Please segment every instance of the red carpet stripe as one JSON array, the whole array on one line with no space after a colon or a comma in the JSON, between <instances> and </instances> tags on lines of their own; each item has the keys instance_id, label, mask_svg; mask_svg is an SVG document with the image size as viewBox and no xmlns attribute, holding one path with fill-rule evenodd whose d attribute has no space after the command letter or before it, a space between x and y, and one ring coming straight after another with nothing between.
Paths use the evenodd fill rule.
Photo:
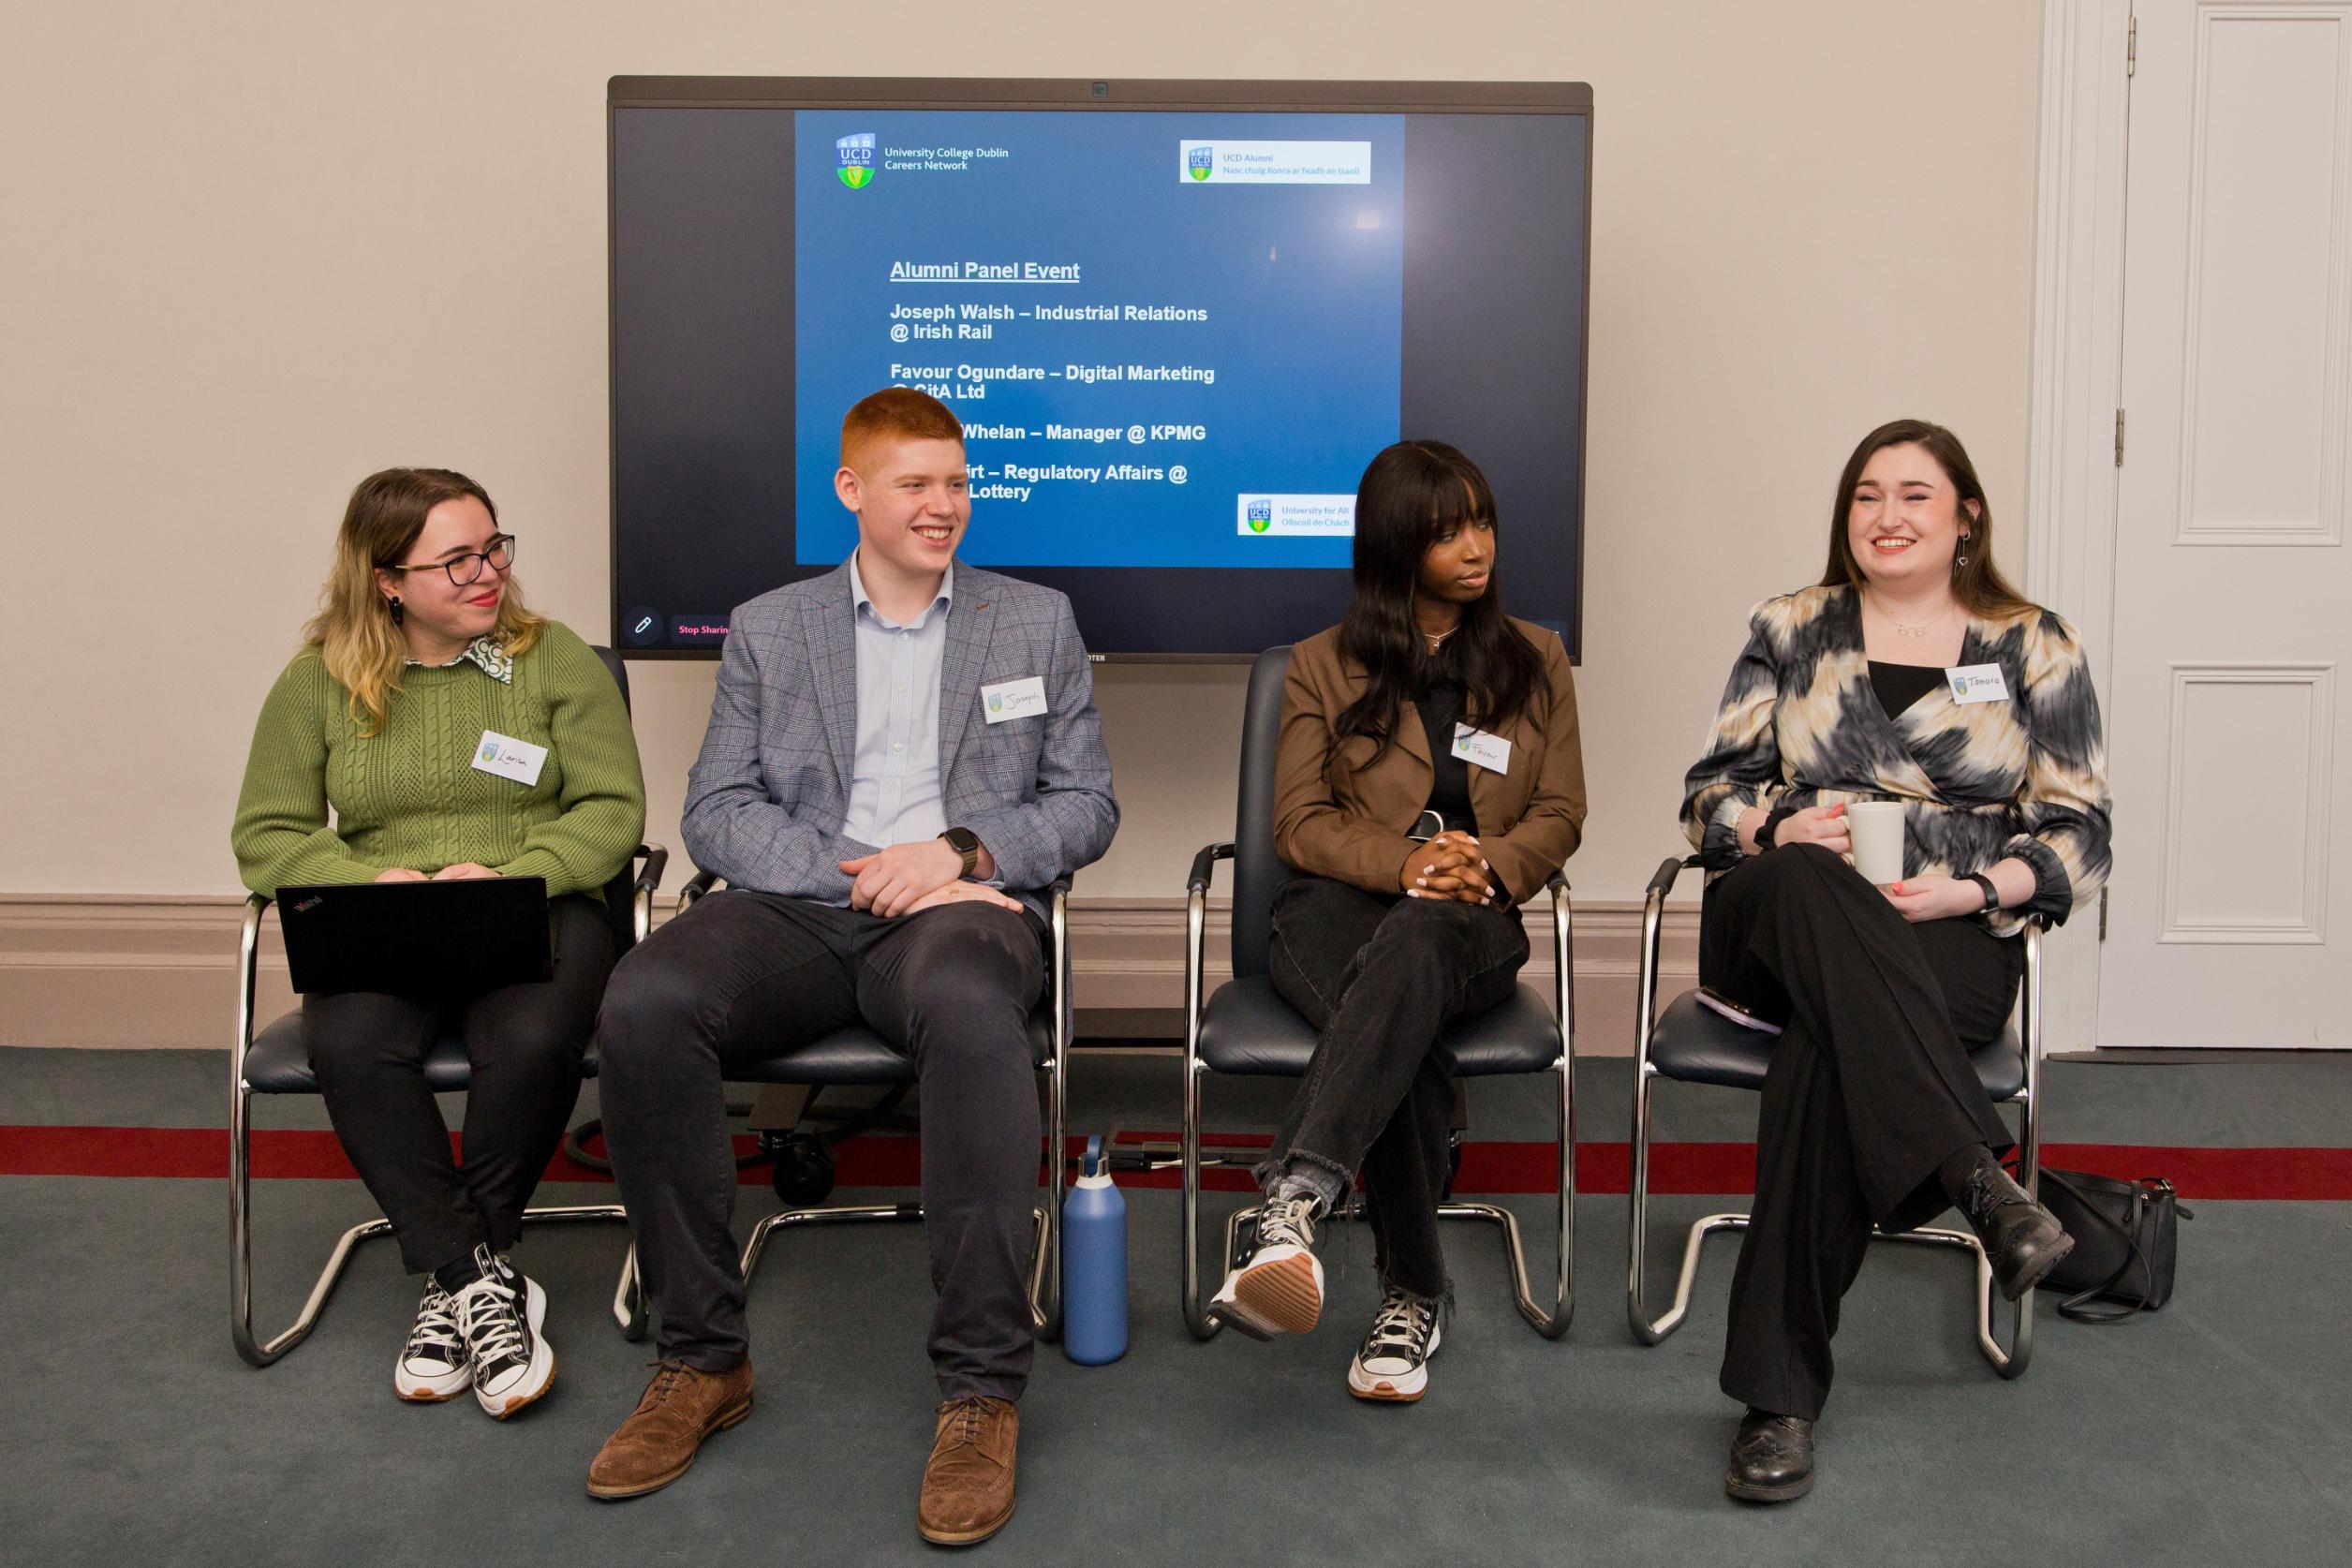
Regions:
<instances>
[{"instance_id":1,"label":"red carpet stripe","mask_svg":"<svg viewBox=\"0 0 2352 1568\"><path fill-rule=\"evenodd\" d=\"M2187 1200L2352 1201L2352 1148L2049 1144L2044 1147L2045 1164L2123 1177L2166 1176ZM0 1176L222 1178L228 1175L228 1138L224 1130L126 1127L0 1126ZM1752 1191L1753 1146L1746 1143L1661 1143L1651 1148L1651 1190L1659 1194L1743 1194ZM1556 1149L1545 1143L1473 1141L1467 1146L1458 1187L1467 1193L1534 1193L1551 1191L1556 1181ZM354 1174L332 1132L262 1130L252 1136L253 1175L261 1179L352 1179ZM919 1181L918 1146L912 1138L870 1136L850 1140L836 1150L836 1179L845 1187L914 1187ZM1629 1183L1629 1147L1620 1141L1578 1145L1579 1192L1592 1195L1623 1194ZM547 1170L550 1181L610 1181L608 1175L581 1167L559 1154ZM1173 1170L1120 1173L1120 1184L1138 1189L1175 1189L1179 1176ZM1211 1191L1248 1191L1252 1184L1243 1169L1210 1169L1204 1183ZM1175 1142L1172 1134L1129 1133L1120 1142ZM744 1185L767 1186L767 1167L745 1170ZM737 1136L738 1153L751 1153L753 1139ZM1262 1137L1230 1139L1230 1143L1264 1146Z\"/></svg>"}]
</instances>

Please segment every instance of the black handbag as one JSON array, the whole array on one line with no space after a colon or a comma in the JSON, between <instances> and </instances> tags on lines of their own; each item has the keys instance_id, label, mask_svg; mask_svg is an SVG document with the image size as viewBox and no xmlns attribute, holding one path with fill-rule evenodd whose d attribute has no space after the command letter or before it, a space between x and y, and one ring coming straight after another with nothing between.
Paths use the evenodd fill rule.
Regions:
<instances>
[{"instance_id":1,"label":"black handbag","mask_svg":"<svg viewBox=\"0 0 2352 1568\"><path fill-rule=\"evenodd\" d=\"M2194 1219L2192 1211L2179 1203L2171 1183L2160 1177L2127 1181L2086 1173L2041 1169L2039 1197L2075 1241L2073 1249L2042 1280L2040 1289L2074 1293L2058 1304L2059 1313L2076 1322L2110 1323L2163 1307L2173 1292L2179 1220ZM2101 1299L2121 1305L2103 1307L2090 1305Z\"/></svg>"}]
</instances>

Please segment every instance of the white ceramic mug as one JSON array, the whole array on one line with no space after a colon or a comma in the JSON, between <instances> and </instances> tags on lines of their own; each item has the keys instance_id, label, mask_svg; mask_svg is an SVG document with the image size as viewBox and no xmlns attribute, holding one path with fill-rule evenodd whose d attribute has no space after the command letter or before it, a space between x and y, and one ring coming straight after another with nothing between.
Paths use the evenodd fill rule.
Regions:
<instances>
[{"instance_id":1,"label":"white ceramic mug","mask_svg":"<svg viewBox=\"0 0 2352 1568\"><path fill-rule=\"evenodd\" d=\"M1905 807L1900 801L1849 802L1843 815L1849 830L1854 865L1866 880L1883 888L1903 879L1905 835Z\"/></svg>"}]
</instances>

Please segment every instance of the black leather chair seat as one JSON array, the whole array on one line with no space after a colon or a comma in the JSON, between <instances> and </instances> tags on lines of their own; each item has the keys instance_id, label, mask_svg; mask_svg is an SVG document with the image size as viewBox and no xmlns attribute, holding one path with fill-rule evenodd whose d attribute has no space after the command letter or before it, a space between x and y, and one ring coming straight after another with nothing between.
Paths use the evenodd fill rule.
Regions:
<instances>
[{"instance_id":1,"label":"black leather chair seat","mask_svg":"<svg viewBox=\"0 0 2352 1568\"><path fill-rule=\"evenodd\" d=\"M1694 990L1676 998L1660 1015L1650 1043L1649 1059L1663 1076L1682 1082L1760 1090L1776 1037L1734 1023L1701 1004ZM2024 1088L2024 1061L2020 1043L2013 1027L1998 1041L1972 1048L1970 1058L1989 1095L1996 1102L2010 1100Z\"/></svg>"},{"instance_id":2,"label":"black leather chair seat","mask_svg":"<svg viewBox=\"0 0 2352 1568\"><path fill-rule=\"evenodd\" d=\"M1317 1032L1277 994L1270 977L1256 976L1228 982L1210 996L1203 1011L1199 1047L1202 1059L1217 1073L1303 1077L1318 1042ZM1436 1046L1452 1074L1463 1077L1547 1072L1561 1054L1560 1034L1541 993L1522 984L1511 997L1486 1013L1458 1021L1442 1035Z\"/></svg>"},{"instance_id":3,"label":"black leather chair seat","mask_svg":"<svg viewBox=\"0 0 2352 1568\"><path fill-rule=\"evenodd\" d=\"M244 1059L244 1079L255 1094L317 1094L319 1088L310 1066L303 1028L303 1016L299 1007L265 1028L253 1040ZM461 1039L453 1032L436 1040L425 1058L425 1077L434 1092L463 1092L469 1087L470 1068ZM584 1076L594 1077L598 1069L592 1046L584 1064Z\"/></svg>"},{"instance_id":4,"label":"black leather chair seat","mask_svg":"<svg viewBox=\"0 0 2352 1568\"><path fill-rule=\"evenodd\" d=\"M887 1043L881 1036L862 1024L837 1029L796 1050L760 1061L732 1063L725 1070L728 1081L822 1087L880 1086L916 1082L913 1060ZM1052 1045L1050 1003L1032 1012L1028 1026L1034 1063L1042 1068L1050 1059Z\"/></svg>"}]
</instances>

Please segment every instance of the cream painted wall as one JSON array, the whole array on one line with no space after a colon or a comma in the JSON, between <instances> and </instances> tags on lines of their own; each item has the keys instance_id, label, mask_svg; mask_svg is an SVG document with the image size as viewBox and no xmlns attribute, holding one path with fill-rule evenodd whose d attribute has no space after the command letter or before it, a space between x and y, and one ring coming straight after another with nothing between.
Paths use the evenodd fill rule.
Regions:
<instances>
[{"instance_id":1,"label":"cream painted wall","mask_svg":"<svg viewBox=\"0 0 2352 1568\"><path fill-rule=\"evenodd\" d=\"M1916 412L1959 429L1986 476L2012 573L2021 578L2040 6L1841 0L1764 7L1729 0L1537 0L1474 7L1199 0L1179 8L1003 0L990 7L902 0L841 25L831 7L616 0L195 7L145 3L9 7L0 25L0 437L7 557L0 570L1 892L171 894L234 891L225 832L254 712L313 597L343 497L360 475L392 462L456 466L484 481L524 540L531 600L599 640L607 630L604 80L614 73L1579 79L1597 94L1584 711L1593 821L1573 873L1583 897L1631 898L1673 838L1673 805L1753 600L1817 572L1831 483L1854 439L1882 419ZM1176 894L1191 849L1228 831L1241 672L1107 669L1098 685L1127 818L1118 842L1080 890L1101 897ZM639 664L633 673L657 836L670 840L710 691L708 665Z\"/></svg>"}]
</instances>

